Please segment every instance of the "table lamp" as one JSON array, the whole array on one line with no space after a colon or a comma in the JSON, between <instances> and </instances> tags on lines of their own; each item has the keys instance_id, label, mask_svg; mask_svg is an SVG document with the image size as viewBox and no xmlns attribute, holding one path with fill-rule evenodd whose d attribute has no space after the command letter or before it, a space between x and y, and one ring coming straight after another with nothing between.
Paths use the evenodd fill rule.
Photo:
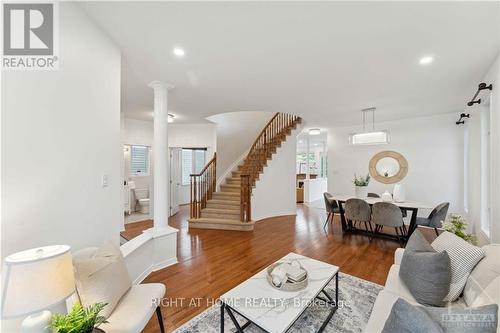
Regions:
<instances>
[{"instance_id":1,"label":"table lamp","mask_svg":"<svg viewBox=\"0 0 500 333\"><path fill-rule=\"evenodd\" d=\"M69 245L55 245L27 250L13 254L4 259L1 307L1 319L8 319L23 316L28 316L22 321L21 332L49 332L51 313L45 309L52 307L68 298L74 292L75 286L72 259Z\"/></svg>"}]
</instances>

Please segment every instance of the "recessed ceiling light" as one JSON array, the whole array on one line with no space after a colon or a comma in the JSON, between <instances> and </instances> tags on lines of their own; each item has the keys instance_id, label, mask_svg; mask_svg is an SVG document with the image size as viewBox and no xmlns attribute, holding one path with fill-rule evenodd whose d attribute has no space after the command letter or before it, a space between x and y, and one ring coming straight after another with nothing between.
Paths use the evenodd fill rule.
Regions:
<instances>
[{"instance_id":1,"label":"recessed ceiling light","mask_svg":"<svg viewBox=\"0 0 500 333\"><path fill-rule=\"evenodd\" d=\"M426 65L432 63L434 60L435 59L431 56L424 56L426 57L422 57L419 62L422 65Z\"/></svg>"},{"instance_id":2,"label":"recessed ceiling light","mask_svg":"<svg viewBox=\"0 0 500 333\"><path fill-rule=\"evenodd\" d=\"M173 53L178 57L183 57L185 55L185 51L181 48L177 48L177 47L173 49Z\"/></svg>"},{"instance_id":3,"label":"recessed ceiling light","mask_svg":"<svg viewBox=\"0 0 500 333\"><path fill-rule=\"evenodd\" d=\"M175 116L173 114L169 113L168 116L168 123L172 123L174 120Z\"/></svg>"},{"instance_id":4,"label":"recessed ceiling light","mask_svg":"<svg viewBox=\"0 0 500 333\"><path fill-rule=\"evenodd\" d=\"M311 128L313 129L309 129L309 135L319 135L321 132L322 131L318 128Z\"/></svg>"}]
</instances>

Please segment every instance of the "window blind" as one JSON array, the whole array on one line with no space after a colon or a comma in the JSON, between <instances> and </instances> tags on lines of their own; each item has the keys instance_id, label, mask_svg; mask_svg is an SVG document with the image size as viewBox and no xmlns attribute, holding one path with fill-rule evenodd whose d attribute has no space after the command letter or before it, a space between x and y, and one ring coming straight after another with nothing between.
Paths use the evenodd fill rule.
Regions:
<instances>
[{"instance_id":1,"label":"window blind","mask_svg":"<svg viewBox=\"0 0 500 333\"><path fill-rule=\"evenodd\" d=\"M131 174L136 175L149 175L149 148L146 146L131 146Z\"/></svg>"}]
</instances>

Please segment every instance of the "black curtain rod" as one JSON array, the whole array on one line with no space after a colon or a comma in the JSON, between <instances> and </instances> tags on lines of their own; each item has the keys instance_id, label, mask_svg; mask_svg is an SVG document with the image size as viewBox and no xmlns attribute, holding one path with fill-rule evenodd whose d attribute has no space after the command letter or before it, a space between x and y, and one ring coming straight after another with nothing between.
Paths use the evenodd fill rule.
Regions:
<instances>
[{"instance_id":1,"label":"black curtain rod","mask_svg":"<svg viewBox=\"0 0 500 333\"><path fill-rule=\"evenodd\" d=\"M467 103L467 106L472 106L475 104L479 104L481 103L481 99L476 100L477 97L482 90L486 90L486 89L491 91L493 87L492 88L492 84L488 85L485 84L487 83L481 83L478 85L478 89L470 102Z\"/></svg>"},{"instance_id":2,"label":"black curtain rod","mask_svg":"<svg viewBox=\"0 0 500 333\"><path fill-rule=\"evenodd\" d=\"M465 119L463 118L469 118L470 116L470 114L461 113L460 117L458 121L456 121L456 125L465 124Z\"/></svg>"},{"instance_id":3,"label":"black curtain rod","mask_svg":"<svg viewBox=\"0 0 500 333\"><path fill-rule=\"evenodd\" d=\"M467 106L473 106L474 104L478 104L482 103L480 98L476 100L476 99L482 90L490 90L490 92L493 88L492 84L487 85L487 84L483 82L478 85L478 88L472 99L472 100L467 103ZM461 113L460 116L459 120L455 122L457 126L458 125L465 124L465 118L469 118L470 116L471 115L465 113Z\"/></svg>"}]
</instances>

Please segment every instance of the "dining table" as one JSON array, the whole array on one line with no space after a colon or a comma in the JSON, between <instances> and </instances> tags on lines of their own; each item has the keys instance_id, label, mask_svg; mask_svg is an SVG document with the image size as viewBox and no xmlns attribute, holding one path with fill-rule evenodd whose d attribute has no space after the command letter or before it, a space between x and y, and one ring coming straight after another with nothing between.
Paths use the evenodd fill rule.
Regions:
<instances>
[{"instance_id":1,"label":"dining table","mask_svg":"<svg viewBox=\"0 0 500 333\"><path fill-rule=\"evenodd\" d=\"M396 235L378 232L375 235L362 229L356 228L349 224L345 217L344 210L344 206L347 200L353 198L358 198L354 195L333 195L329 200L335 200L338 204L343 233L353 233L366 234L370 236L381 237L385 238L398 239ZM419 210L432 210L434 206L427 203L416 201L406 200L401 202L389 201L391 203L399 207L403 211L411 212L410 221L406 235L402 235L405 242L411 235L417 227L417 215ZM361 199L365 201L371 206L378 202L384 202L381 198L373 197L366 197Z\"/></svg>"}]
</instances>

